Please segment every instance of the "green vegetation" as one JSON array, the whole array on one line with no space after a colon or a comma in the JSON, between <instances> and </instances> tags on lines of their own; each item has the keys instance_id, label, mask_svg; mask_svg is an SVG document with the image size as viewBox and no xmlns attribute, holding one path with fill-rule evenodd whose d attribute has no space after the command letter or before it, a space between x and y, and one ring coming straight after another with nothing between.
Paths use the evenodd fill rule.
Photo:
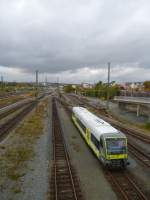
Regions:
<instances>
[{"instance_id":1,"label":"green vegetation","mask_svg":"<svg viewBox=\"0 0 150 200\"><path fill-rule=\"evenodd\" d=\"M144 84L144 90L146 91L150 91L150 81L145 81Z\"/></svg>"},{"instance_id":2,"label":"green vegetation","mask_svg":"<svg viewBox=\"0 0 150 200\"><path fill-rule=\"evenodd\" d=\"M150 130L150 122L147 122L145 125L145 129Z\"/></svg>"},{"instance_id":3,"label":"green vegetation","mask_svg":"<svg viewBox=\"0 0 150 200\"><path fill-rule=\"evenodd\" d=\"M79 86L73 87L72 85L68 85L64 87L64 91L67 93L74 92L79 93L86 96L95 97L100 98L105 100L107 97L107 90L109 90L109 98L112 99L113 99L114 96L118 95L120 90L118 86L114 84L116 83L114 82L112 82L109 87L109 89L107 85L108 84L101 82L103 81L99 81L99 82L95 84L96 85L91 88L84 88L80 86L79 88Z\"/></svg>"},{"instance_id":4,"label":"green vegetation","mask_svg":"<svg viewBox=\"0 0 150 200\"><path fill-rule=\"evenodd\" d=\"M110 85L108 89L107 84L101 82L101 81L97 83L94 88L86 89L84 89L83 94L87 96L96 97L100 98L105 100L107 97L107 90L109 90L109 98L111 99L116 95L119 93L119 89L118 86L114 85Z\"/></svg>"},{"instance_id":5,"label":"green vegetation","mask_svg":"<svg viewBox=\"0 0 150 200\"><path fill-rule=\"evenodd\" d=\"M16 194L21 192L21 188L20 185L16 185L16 186L12 188L13 193L15 193Z\"/></svg>"},{"instance_id":6,"label":"green vegetation","mask_svg":"<svg viewBox=\"0 0 150 200\"><path fill-rule=\"evenodd\" d=\"M11 136L10 136L8 145L0 145L0 177L0 189L1 191L8 187L8 183L11 183L11 191L15 194L20 193L21 191L22 180L23 176L27 173L28 165L28 161L30 161L34 158L35 154L34 149L34 144L43 132L43 126L44 128L43 119L46 115L47 111L48 100L46 100L39 104L34 112L17 128Z\"/></svg>"},{"instance_id":7,"label":"green vegetation","mask_svg":"<svg viewBox=\"0 0 150 200\"><path fill-rule=\"evenodd\" d=\"M4 93L4 95L10 93L8 94L14 93L12 94L17 93L33 93L31 94L35 96L35 94L37 91L37 89L35 83L30 83L14 82L0 82L0 89L1 97ZM43 85L39 83L38 90L38 91L42 91L44 89L44 85Z\"/></svg>"},{"instance_id":8,"label":"green vegetation","mask_svg":"<svg viewBox=\"0 0 150 200\"><path fill-rule=\"evenodd\" d=\"M72 87L72 85L66 85L68 86L64 86L64 91L67 93L75 92L75 88Z\"/></svg>"}]
</instances>

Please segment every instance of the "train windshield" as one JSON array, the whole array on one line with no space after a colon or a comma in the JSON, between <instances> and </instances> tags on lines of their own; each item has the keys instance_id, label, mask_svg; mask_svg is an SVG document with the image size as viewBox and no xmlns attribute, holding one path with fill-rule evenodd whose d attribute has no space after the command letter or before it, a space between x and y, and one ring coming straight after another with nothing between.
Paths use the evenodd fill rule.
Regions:
<instances>
[{"instance_id":1,"label":"train windshield","mask_svg":"<svg viewBox=\"0 0 150 200\"><path fill-rule=\"evenodd\" d=\"M117 138L118 139L111 138L107 138L106 140L107 152L109 155L112 154L122 154L126 153L126 141L125 139Z\"/></svg>"}]
</instances>

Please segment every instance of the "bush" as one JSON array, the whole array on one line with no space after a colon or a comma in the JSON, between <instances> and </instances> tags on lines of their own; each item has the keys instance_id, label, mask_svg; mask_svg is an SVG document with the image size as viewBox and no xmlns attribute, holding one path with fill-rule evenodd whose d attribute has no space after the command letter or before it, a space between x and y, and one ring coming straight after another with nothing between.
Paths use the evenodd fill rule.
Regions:
<instances>
[{"instance_id":1,"label":"bush","mask_svg":"<svg viewBox=\"0 0 150 200\"><path fill-rule=\"evenodd\" d=\"M145 127L146 129L150 130L150 122L147 122L145 125Z\"/></svg>"}]
</instances>

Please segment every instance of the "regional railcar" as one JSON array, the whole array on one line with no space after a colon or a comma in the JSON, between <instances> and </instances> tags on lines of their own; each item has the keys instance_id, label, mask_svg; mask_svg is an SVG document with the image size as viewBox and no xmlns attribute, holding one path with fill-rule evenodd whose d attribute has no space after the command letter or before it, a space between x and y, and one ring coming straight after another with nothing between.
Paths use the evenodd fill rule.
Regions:
<instances>
[{"instance_id":1,"label":"regional railcar","mask_svg":"<svg viewBox=\"0 0 150 200\"><path fill-rule=\"evenodd\" d=\"M75 124L79 130L85 140L96 156L104 165L113 168L126 168L127 164L128 164L127 143L127 139L125 135L113 127L108 123L98 117L90 112L85 108L81 107L73 107L72 112L73 110L72 117L72 118Z\"/></svg>"}]
</instances>

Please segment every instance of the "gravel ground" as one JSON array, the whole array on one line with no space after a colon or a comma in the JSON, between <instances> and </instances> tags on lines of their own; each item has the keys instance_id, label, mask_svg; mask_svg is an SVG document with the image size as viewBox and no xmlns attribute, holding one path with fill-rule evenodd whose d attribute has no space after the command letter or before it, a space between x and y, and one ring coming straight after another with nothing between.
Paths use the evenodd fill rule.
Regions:
<instances>
[{"instance_id":1,"label":"gravel ground","mask_svg":"<svg viewBox=\"0 0 150 200\"><path fill-rule=\"evenodd\" d=\"M105 178L101 166L100 162L96 158L92 152L88 147L75 127L71 121L69 117L65 111L61 106L59 106L61 122L62 122L62 126L64 131L66 142L72 159L72 163L73 163L77 171L77 173L79 177L83 191L87 200L101 200L99 199L108 200L115 200L117 199L116 195L112 189L110 185Z\"/></svg>"},{"instance_id":2,"label":"gravel ground","mask_svg":"<svg viewBox=\"0 0 150 200\"><path fill-rule=\"evenodd\" d=\"M145 193L149 194L150 190L150 181L149 183L150 177L150 173L149 169L144 167L141 163L142 162L137 161L134 157L130 155L129 158L130 165L128 167L128 173L129 171L131 175L132 173L133 179L136 181L134 182L138 182L139 187L143 189L144 192L145 190ZM148 153L150 153L150 146L147 144L130 136L129 135L130 142L133 144L137 143L135 144L138 146L142 149ZM92 100L94 101L98 101L97 98L96 100Z\"/></svg>"},{"instance_id":3,"label":"gravel ground","mask_svg":"<svg viewBox=\"0 0 150 200\"><path fill-rule=\"evenodd\" d=\"M149 169L146 168L132 156L129 157L130 164L128 167L129 171L132 175L133 174L141 187L144 188L145 191L150 191L150 173ZM140 123L146 122L147 118L147 117L142 116L138 117L137 118L136 113L134 113L126 111L119 109L117 104L113 103L110 103L110 108L112 113L116 115L117 117L119 116L123 117L126 121L131 121L129 122L137 123L142 124ZM143 142L131 136L128 136L128 138L132 144L136 144L142 150L147 152L147 154L150 154L150 145ZM88 98L91 102L93 101L94 103L101 102L103 106L106 103L99 100L100 99L92 98Z\"/></svg>"},{"instance_id":4,"label":"gravel ground","mask_svg":"<svg viewBox=\"0 0 150 200\"><path fill-rule=\"evenodd\" d=\"M144 190L146 194L149 194L146 196L150 195L150 170L147 168L146 168L139 163L130 155L129 159L130 163L130 165L128 167L128 173L129 171L132 176L133 174L133 178L134 182L138 183L138 185L141 189L142 187L143 192Z\"/></svg>"},{"instance_id":5,"label":"gravel ground","mask_svg":"<svg viewBox=\"0 0 150 200\"><path fill-rule=\"evenodd\" d=\"M30 163L28 163L30 171L27 174L24 179L24 183L23 185L24 191L18 199L18 200L22 199L23 200L46 200L49 188L49 170L50 150L50 130L51 132L49 120L51 113L50 106L48 109L48 117L45 121L45 128L44 133L38 140L35 146L35 156L34 160L30 161ZM49 104L51 103L49 99Z\"/></svg>"},{"instance_id":6,"label":"gravel ground","mask_svg":"<svg viewBox=\"0 0 150 200\"><path fill-rule=\"evenodd\" d=\"M31 143L34 146L32 146L34 154L33 157L28 160L19 171L17 168L17 172L21 173L21 178L15 177L15 176L10 179L9 176L6 176L5 173L0 173L0 200L46 200L49 188L49 171L50 149L50 143L51 125L49 121L51 120L49 120L51 113L50 104L50 100L49 98L49 103L47 111L45 112L44 123L44 128L41 134L35 137L35 142ZM1 158L2 152L6 152L5 151L12 146L15 150L15 143L17 147L18 145L19 140L21 146L23 141L22 141L19 135L14 132L12 132L0 145L0 171L4 167L6 167L2 165L6 164ZM8 166L11 164L10 159L9 160L10 164L8 163L7 162L7 167L11 167L12 166ZM30 117L30 116L34 111L33 112L29 114L26 118ZM8 160L8 158L5 159ZM23 121L22 124L24 123Z\"/></svg>"},{"instance_id":7,"label":"gravel ground","mask_svg":"<svg viewBox=\"0 0 150 200\"><path fill-rule=\"evenodd\" d=\"M119 108L117 103L110 102L109 104L110 106L110 110L113 114L121 117L127 121L137 124L138 123L140 125L147 122L148 121L148 117L144 116L141 116L141 114L138 118L135 112L130 112L126 110L121 109ZM96 105L101 105L105 107L106 106L106 102L101 100L97 98L93 98L87 97L88 100Z\"/></svg>"}]
</instances>

